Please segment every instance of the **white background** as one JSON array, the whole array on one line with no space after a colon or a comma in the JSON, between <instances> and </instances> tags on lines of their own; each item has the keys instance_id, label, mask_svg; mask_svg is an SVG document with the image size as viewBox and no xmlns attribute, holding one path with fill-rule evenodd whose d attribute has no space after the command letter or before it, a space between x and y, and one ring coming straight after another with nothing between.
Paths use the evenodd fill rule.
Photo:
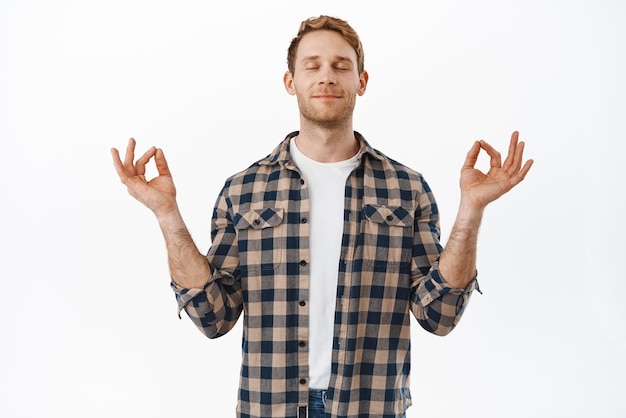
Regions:
<instances>
[{"instance_id":1,"label":"white background","mask_svg":"<svg viewBox=\"0 0 626 418\"><path fill-rule=\"evenodd\" d=\"M355 126L375 147L425 174L441 207L443 240L449 233L458 201L458 172L471 141L483 138L505 152L511 131L519 130L535 165L523 183L488 209L479 240L479 276L484 295L475 294L458 329L443 339L413 327L412 406L407 417L626 417L626 320L624 257L624 124L626 113L626 3L619 1L376 1L235 1L231 2L33 1L4 0L0 5L0 282L0 417L89 417L234 416L240 359L241 325L225 337L211 341L199 334L187 318L177 319L162 237L152 214L126 194L112 167L109 148L125 148L127 138L134 135L142 152L153 144L165 149L177 185L182 211L201 251L208 250L210 216L214 200L226 177L269 153L288 132L298 128L296 101L282 89L286 49L303 18L326 13L347 19L362 36L370 78L368 92L357 103Z\"/></svg>"}]
</instances>

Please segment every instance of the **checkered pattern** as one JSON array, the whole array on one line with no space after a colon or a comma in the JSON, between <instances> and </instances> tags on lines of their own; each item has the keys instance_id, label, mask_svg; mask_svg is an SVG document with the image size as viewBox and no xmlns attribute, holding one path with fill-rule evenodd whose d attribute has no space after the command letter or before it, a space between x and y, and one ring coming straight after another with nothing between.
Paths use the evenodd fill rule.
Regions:
<instances>
[{"instance_id":1,"label":"checkered pattern","mask_svg":"<svg viewBox=\"0 0 626 418\"><path fill-rule=\"evenodd\" d=\"M441 335L449 333L458 322L473 290L477 288L476 279L465 289L453 289L439 275L437 266L440 253L438 210L433 196L422 176L371 148L357 132L361 146L360 163L348 178L345 190L344 228L338 280L331 378L327 401L331 417L401 417L411 402L409 389L410 349L410 310L426 331ZM183 289L172 283L180 310L184 309L200 330L210 338L218 337L229 331L244 311L243 357L237 411L239 417L297 417L308 402L308 374L309 222L310 205L307 184L291 160L288 150L294 131L270 155L228 179L216 202L212 224L213 244L207 256L213 275L204 289Z\"/></svg>"}]
</instances>

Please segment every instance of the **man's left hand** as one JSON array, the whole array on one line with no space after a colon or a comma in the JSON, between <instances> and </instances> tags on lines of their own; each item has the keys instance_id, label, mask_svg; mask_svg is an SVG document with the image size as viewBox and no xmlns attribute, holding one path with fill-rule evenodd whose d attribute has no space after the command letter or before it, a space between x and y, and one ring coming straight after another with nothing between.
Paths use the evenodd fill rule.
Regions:
<instances>
[{"instance_id":1,"label":"man's left hand","mask_svg":"<svg viewBox=\"0 0 626 418\"><path fill-rule=\"evenodd\" d=\"M524 142L518 142L519 133L515 130L511 137L507 158L502 164L500 153L485 141L476 141L468 153L461 171L460 187L462 204L469 205L475 209L482 210L491 202L497 199L522 181L532 166L534 160L527 160L522 167ZM476 163L481 149L485 150L490 157L490 169L486 174L475 168Z\"/></svg>"}]
</instances>

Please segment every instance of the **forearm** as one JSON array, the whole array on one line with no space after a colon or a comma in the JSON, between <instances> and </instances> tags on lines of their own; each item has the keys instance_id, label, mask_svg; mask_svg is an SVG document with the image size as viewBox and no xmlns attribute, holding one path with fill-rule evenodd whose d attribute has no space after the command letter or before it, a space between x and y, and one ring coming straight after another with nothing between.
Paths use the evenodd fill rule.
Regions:
<instances>
[{"instance_id":1,"label":"forearm","mask_svg":"<svg viewBox=\"0 0 626 418\"><path fill-rule=\"evenodd\" d=\"M529 160L522 166L524 143L518 141L518 133L514 132L511 137L508 154L503 164L500 153L484 141L476 141L468 153L461 172L460 186L461 190L461 202L458 216L447 244L441 255L439 268L441 274L448 283L458 288L465 288L471 281L475 274L476 252L478 231L486 205L497 199L523 180L532 165L533 161ZM481 149L485 150L490 158L490 170L485 174L476 169L475 165Z\"/></svg>"},{"instance_id":2,"label":"forearm","mask_svg":"<svg viewBox=\"0 0 626 418\"><path fill-rule=\"evenodd\" d=\"M464 290L475 276L476 270L477 239L479 229L482 219L484 208L470 205L462 201L460 205L458 214L454 225L447 243L441 255L439 263L439 270L442 277L452 286Z\"/></svg>"},{"instance_id":3,"label":"forearm","mask_svg":"<svg viewBox=\"0 0 626 418\"><path fill-rule=\"evenodd\" d=\"M169 244L168 250L172 275L172 287L176 296L179 312L185 310L189 317L202 333L211 339L225 334L234 327L243 309L243 293L238 269L239 261L236 240L236 234L231 222L232 216L223 209L228 207L224 195L220 194L213 216L211 233L212 245L206 257L199 253L177 211L166 218L160 220L165 235L171 235L173 239L166 239Z\"/></svg>"},{"instance_id":4,"label":"forearm","mask_svg":"<svg viewBox=\"0 0 626 418\"><path fill-rule=\"evenodd\" d=\"M170 272L173 281L178 285L184 288L202 288L208 281L211 273L209 265L205 256L199 252L183 220L178 208L175 209L164 215L158 216L158 220L165 239L168 255L168 260Z\"/></svg>"}]
</instances>

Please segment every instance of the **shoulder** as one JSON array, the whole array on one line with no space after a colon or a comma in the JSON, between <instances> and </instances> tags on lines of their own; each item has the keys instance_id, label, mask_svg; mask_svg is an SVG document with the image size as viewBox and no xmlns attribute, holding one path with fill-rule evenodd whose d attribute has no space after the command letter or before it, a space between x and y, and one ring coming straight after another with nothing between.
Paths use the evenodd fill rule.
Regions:
<instances>
[{"instance_id":1,"label":"shoulder","mask_svg":"<svg viewBox=\"0 0 626 418\"><path fill-rule=\"evenodd\" d=\"M261 163L262 159L250 165L249 167L230 176L225 181L224 190L235 187L250 187L256 183L262 182L266 183L271 180L272 173L276 173L277 176L280 167L278 164L274 165L266 165Z\"/></svg>"},{"instance_id":2,"label":"shoulder","mask_svg":"<svg viewBox=\"0 0 626 418\"><path fill-rule=\"evenodd\" d=\"M355 135L361 146L360 151L363 157L363 161L364 167L374 170L373 175L392 176L417 181L421 181L422 177L421 173L398 161L390 157L381 151L371 146L369 142L358 132L355 131Z\"/></svg>"},{"instance_id":3,"label":"shoulder","mask_svg":"<svg viewBox=\"0 0 626 418\"><path fill-rule=\"evenodd\" d=\"M364 159L364 166L372 169L371 176L387 178L392 177L418 183L425 182L422 173L388 156L377 149L371 148L371 150Z\"/></svg>"},{"instance_id":4,"label":"shoulder","mask_svg":"<svg viewBox=\"0 0 626 418\"><path fill-rule=\"evenodd\" d=\"M405 202L420 202L419 205L426 204L435 200L432 191L421 172L418 171L390 157L381 151L370 146L364 139L362 150L363 154L361 175L363 176L363 185L365 189L365 195L375 196L377 199L382 196L392 201L396 200Z\"/></svg>"},{"instance_id":5,"label":"shoulder","mask_svg":"<svg viewBox=\"0 0 626 418\"><path fill-rule=\"evenodd\" d=\"M289 159L289 153L288 151L290 139L298 132L292 132L282 141L277 145L273 151L266 156L256 161L245 169L234 174L227 178L226 182L226 186L235 185L241 185L254 183L259 181L264 182L270 181L273 176L277 176L281 169L282 170Z\"/></svg>"}]
</instances>

